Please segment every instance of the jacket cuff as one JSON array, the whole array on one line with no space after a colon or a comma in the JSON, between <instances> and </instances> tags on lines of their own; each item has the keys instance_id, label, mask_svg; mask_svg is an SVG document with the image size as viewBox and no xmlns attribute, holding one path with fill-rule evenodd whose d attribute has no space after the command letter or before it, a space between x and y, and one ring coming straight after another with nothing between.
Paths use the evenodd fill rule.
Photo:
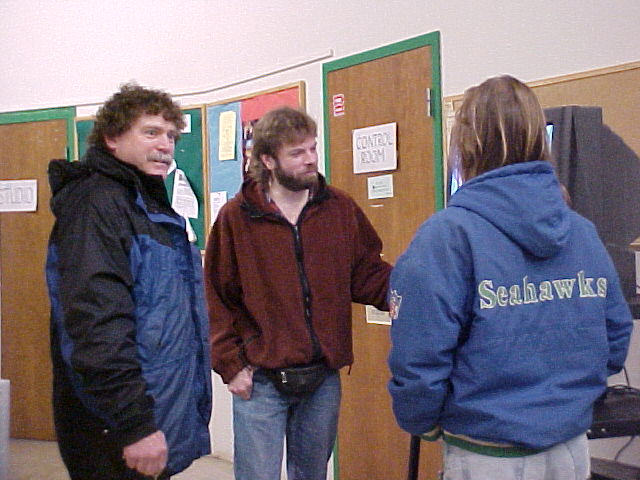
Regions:
<instances>
[{"instance_id":1,"label":"jacket cuff","mask_svg":"<svg viewBox=\"0 0 640 480\"><path fill-rule=\"evenodd\" d=\"M116 440L123 448L136 442L158 431L158 428L153 417L152 413L143 419L141 419L133 425L128 425L123 429L113 430L113 433Z\"/></svg>"},{"instance_id":2,"label":"jacket cuff","mask_svg":"<svg viewBox=\"0 0 640 480\"><path fill-rule=\"evenodd\" d=\"M218 362L225 367L221 368L214 368L214 370L221 376L224 383L229 384L232 379L244 368L249 365L238 356L231 361Z\"/></svg>"}]
</instances>

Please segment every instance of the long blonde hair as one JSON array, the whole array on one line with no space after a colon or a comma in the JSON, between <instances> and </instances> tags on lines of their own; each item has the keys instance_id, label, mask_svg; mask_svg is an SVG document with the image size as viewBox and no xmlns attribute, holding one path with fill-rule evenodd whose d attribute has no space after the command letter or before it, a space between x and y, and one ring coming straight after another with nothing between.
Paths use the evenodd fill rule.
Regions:
<instances>
[{"instance_id":1,"label":"long blonde hair","mask_svg":"<svg viewBox=\"0 0 640 480\"><path fill-rule=\"evenodd\" d=\"M459 171L464 182L488 171L510 164L539 160L549 161L551 157L546 134L546 123L543 111L537 98L531 89L513 77L505 75L491 78L465 92L462 106L456 114L456 118L451 137L451 146L450 167Z\"/></svg>"}]
</instances>

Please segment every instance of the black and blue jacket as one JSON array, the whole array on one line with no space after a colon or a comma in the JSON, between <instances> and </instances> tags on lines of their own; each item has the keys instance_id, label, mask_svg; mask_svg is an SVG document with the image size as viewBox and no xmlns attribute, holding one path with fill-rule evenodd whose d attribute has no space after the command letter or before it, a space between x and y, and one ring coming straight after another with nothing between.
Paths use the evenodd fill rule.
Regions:
<instances>
[{"instance_id":1,"label":"black and blue jacket","mask_svg":"<svg viewBox=\"0 0 640 480\"><path fill-rule=\"evenodd\" d=\"M424 434L439 426L447 433L481 442L504 444L535 450L544 449L586 432L592 421L592 405L604 391L608 376L621 370L626 356L633 324L612 263L592 223L571 210L565 203L550 163L536 160L495 169L466 182L452 197L448 208L434 215L421 226L407 250L399 259L391 275L392 347L389 359L392 378L389 384L394 412L401 427L413 434Z\"/></svg>"},{"instance_id":2,"label":"black and blue jacket","mask_svg":"<svg viewBox=\"0 0 640 480\"><path fill-rule=\"evenodd\" d=\"M203 294L200 252L187 241L183 219L172 210L161 178L149 176L118 160L106 151L93 147L81 162L52 161L48 169L53 196L51 204L56 220L50 239L46 271L51 303L51 336L54 371L54 416L61 416L64 410L82 407L78 414L90 414L124 446L141 439L159 429L165 434L169 449L167 473L172 474L183 470L195 459L210 452L209 423L211 408L211 379L207 321ZM75 402L55 392L71 392Z\"/></svg>"}]
</instances>

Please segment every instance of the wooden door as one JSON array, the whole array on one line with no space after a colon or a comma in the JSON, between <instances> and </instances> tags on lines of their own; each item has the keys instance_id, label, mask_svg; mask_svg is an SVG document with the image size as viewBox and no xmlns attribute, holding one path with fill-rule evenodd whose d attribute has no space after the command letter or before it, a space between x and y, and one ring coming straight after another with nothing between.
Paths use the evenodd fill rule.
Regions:
<instances>
[{"instance_id":1,"label":"wooden door","mask_svg":"<svg viewBox=\"0 0 640 480\"><path fill-rule=\"evenodd\" d=\"M383 258L392 263L406 249L418 226L434 212L442 199L441 158L434 148L434 138L440 130L440 121L429 116L427 110L428 101L427 89L440 92L432 77L432 46L427 45L330 71L325 76L326 103L328 166L331 184L348 192L364 210L384 242ZM365 308L361 305L353 305L353 323L355 363L349 372L343 371L343 397L340 415L338 446L339 480L385 480L406 478L410 436L398 427L392 414L387 385L390 375L386 364L390 345L389 326L365 322ZM392 122L397 122L397 148L398 168L393 171L359 174L353 174L352 149L352 130ZM435 479L441 466L441 452L438 444L422 442L420 479ZM367 177L389 173L393 175L394 197L370 201L367 191ZM344 112L334 115L332 101L335 94L344 100Z\"/></svg>"},{"instance_id":2,"label":"wooden door","mask_svg":"<svg viewBox=\"0 0 640 480\"><path fill-rule=\"evenodd\" d=\"M9 379L11 384L11 418L10 431L11 437L47 440L55 440L52 416L51 395L51 370L49 336L49 309L44 270L48 237L53 224L53 217L49 208L50 191L46 172L49 159L66 157L67 137L65 119L36 122L0 125L0 180L38 179L38 203L36 212L0 213L0 258L2 354L1 364L2 378Z\"/></svg>"}]
</instances>

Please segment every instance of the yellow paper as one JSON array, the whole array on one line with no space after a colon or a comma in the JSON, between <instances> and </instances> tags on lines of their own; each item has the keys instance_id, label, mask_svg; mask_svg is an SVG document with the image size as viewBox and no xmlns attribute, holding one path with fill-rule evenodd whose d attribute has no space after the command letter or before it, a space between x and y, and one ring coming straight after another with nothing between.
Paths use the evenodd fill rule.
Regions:
<instances>
[{"instance_id":1,"label":"yellow paper","mask_svg":"<svg viewBox=\"0 0 640 480\"><path fill-rule=\"evenodd\" d=\"M220 161L229 160L233 160L235 156L236 120L236 111L225 111L220 113L219 120L219 155L218 157Z\"/></svg>"}]
</instances>

